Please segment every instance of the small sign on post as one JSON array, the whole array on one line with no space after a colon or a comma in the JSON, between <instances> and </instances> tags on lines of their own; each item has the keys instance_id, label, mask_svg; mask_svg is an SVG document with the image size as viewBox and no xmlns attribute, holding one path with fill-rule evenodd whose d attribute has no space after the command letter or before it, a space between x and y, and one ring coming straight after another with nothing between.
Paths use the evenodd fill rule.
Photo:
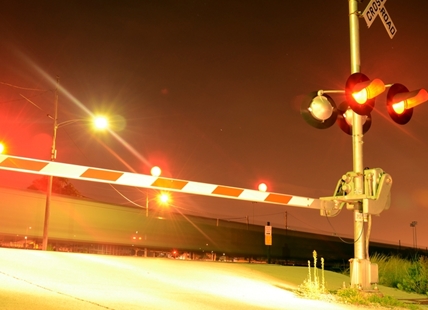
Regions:
<instances>
[{"instance_id":1,"label":"small sign on post","mask_svg":"<svg viewBox=\"0 0 428 310\"><path fill-rule=\"evenodd\" d=\"M265 227L265 245L272 245L272 226L270 226L270 222L267 222L267 225Z\"/></svg>"}]
</instances>

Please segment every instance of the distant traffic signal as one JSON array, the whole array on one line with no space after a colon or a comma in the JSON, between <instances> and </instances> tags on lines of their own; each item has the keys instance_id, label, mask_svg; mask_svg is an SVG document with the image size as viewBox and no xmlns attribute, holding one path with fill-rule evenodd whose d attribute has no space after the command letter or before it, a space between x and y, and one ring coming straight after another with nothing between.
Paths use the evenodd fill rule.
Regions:
<instances>
[{"instance_id":1,"label":"distant traffic signal","mask_svg":"<svg viewBox=\"0 0 428 310\"><path fill-rule=\"evenodd\" d=\"M345 91L346 99L351 109L356 113L360 115L369 115L373 109L375 104L375 98L385 90L385 86L383 82L379 79L370 80L367 76L363 74L358 72L350 75L346 82Z\"/></svg>"},{"instance_id":2,"label":"distant traffic signal","mask_svg":"<svg viewBox=\"0 0 428 310\"><path fill-rule=\"evenodd\" d=\"M388 113L393 120L398 124L403 125L409 122L413 114L413 107L414 107L428 100L428 92L424 89L420 89L415 91L409 92L407 88L403 84L396 83L391 86L387 94L387 107Z\"/></svg>"}]
</instances>

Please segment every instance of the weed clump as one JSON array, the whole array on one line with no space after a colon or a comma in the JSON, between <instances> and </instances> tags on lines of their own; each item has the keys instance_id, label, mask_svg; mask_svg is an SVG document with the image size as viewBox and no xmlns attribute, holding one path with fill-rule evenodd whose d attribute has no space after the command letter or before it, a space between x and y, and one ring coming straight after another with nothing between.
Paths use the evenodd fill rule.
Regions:
<instances>
[{"instance_id":1,"label":"weed clump","mask_svg":"<svg viewBox=\"0 0 428 310\"><path fill-rule=\"evenodd\" d=\"M369 307L383 307L393 309L410 309L415 310L420 308L418 305L405 303L390 296L384 296L378 292L376 293L365 291L352 287L347 288L345 287L333 292L329 292L326 287L324 268L324 259L321 257L321 277L317 265L318 260L317 253L314 249L313 254L314 265L311 268L311 263L308 259L308 274L306 279L297 289L295 293L304 298L337 302L346 304L359 305ZM387 260L387 257L378 257L375 259L379 265L381 271L383 267L388 271L393 268L399 269L399 266L403 265L400 260L398 264L395 257L392 259L394 266L387 266L379 262L382 260ZM419 276L428 269L418 269L413 271L413 273L418 275L419 282L414 282L421 286L422 280ZM391 278L398 284L400 283L404 283L399 277L392 276ZM422 263L428 263L425 259Z\"/></svg>"},{"instance_id":2,"label":"weed clump","mask_svg":"<svg viewBox=\"0 0 428 310\"><path fill-rule=\"evenodd\" d=\"M328 294L328 290L326 288L324 269L324 260L325 259L321 258L321 279L319 275L319 270L317 267L317 253L314 249L313 253L314 265L311 271L311 263L308 259L308 276L306 280L299 286L297 290L297 294L302 296L306 298L315 299L321 299L322 296Z\"/></svg>"}]
</instances>

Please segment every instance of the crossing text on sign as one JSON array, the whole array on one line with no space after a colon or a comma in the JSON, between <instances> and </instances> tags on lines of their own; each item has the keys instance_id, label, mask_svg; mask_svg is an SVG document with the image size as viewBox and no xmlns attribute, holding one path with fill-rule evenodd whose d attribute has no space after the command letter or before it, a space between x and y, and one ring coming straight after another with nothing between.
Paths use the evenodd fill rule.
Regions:
<instances>
[{"instance_id":1,"label":"crossing text on sign","mask_svg":"<svg viewBox=\"0 0 428 310\"><path fill-rule=\"evenodd\" d=\"M381 18L386 30L391 38L392 39L396 32L396 30L395 26L392 21L385 7L382 7L380 11L380 18Z\"/></svg>"},{"instance_id":2,"label":"crossing text on sign","mask_svg":"<svg viewBox=\"0 0 428 310\"><path fill-rule=\"evenodd\" d=\"M386 0L374 0L368 5L364 12L364 16L369 28L371 25L371 24L377 16L379 12L379 10L383 7ZM370 22L370 26L369 24Z\"/></svg>"},{"instance_id":3,"label":"crossing text on sign","mask_svg":"<svg viewBox=\"0 0 428 310\"><path fill-rule=\"evenodd\" d=\"M362 14L369 28L378 15L382 21L387 32L391 39L393 38L397 31L397 29L394 24L390 16L385 7L385 2L388 0L371 0L370 2Z\"/></svg>"}]
</instances>

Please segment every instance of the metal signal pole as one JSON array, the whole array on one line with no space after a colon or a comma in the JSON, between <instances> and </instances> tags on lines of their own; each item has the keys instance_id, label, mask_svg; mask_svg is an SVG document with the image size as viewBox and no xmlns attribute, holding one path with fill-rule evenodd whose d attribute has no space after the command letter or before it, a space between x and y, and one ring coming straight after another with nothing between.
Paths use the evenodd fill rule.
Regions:
<instances>
[{"instance_id":1,"label":"metal signal pole","mask_svg":"<svg viewBox=\"0 0 428 310\"><path fill-rule=\"evenodd\" d=\"M367 261L365 250L365 238L363 208L362 202L354 203L354 257L351 261L351 285L364 288L370 285L368 277L370 267ZM353 170L357 175L354 189L356 194L364 194L364 186L363 179L364 175L363 156L363 125L362 116L354 112L352 120L352 135L353 157ZM358 0L349 0L349 14L350 36L350 48L351 70L351 74L360 72L360 57L359 34L359 23Z\"/></svg>"}]
</instances>

